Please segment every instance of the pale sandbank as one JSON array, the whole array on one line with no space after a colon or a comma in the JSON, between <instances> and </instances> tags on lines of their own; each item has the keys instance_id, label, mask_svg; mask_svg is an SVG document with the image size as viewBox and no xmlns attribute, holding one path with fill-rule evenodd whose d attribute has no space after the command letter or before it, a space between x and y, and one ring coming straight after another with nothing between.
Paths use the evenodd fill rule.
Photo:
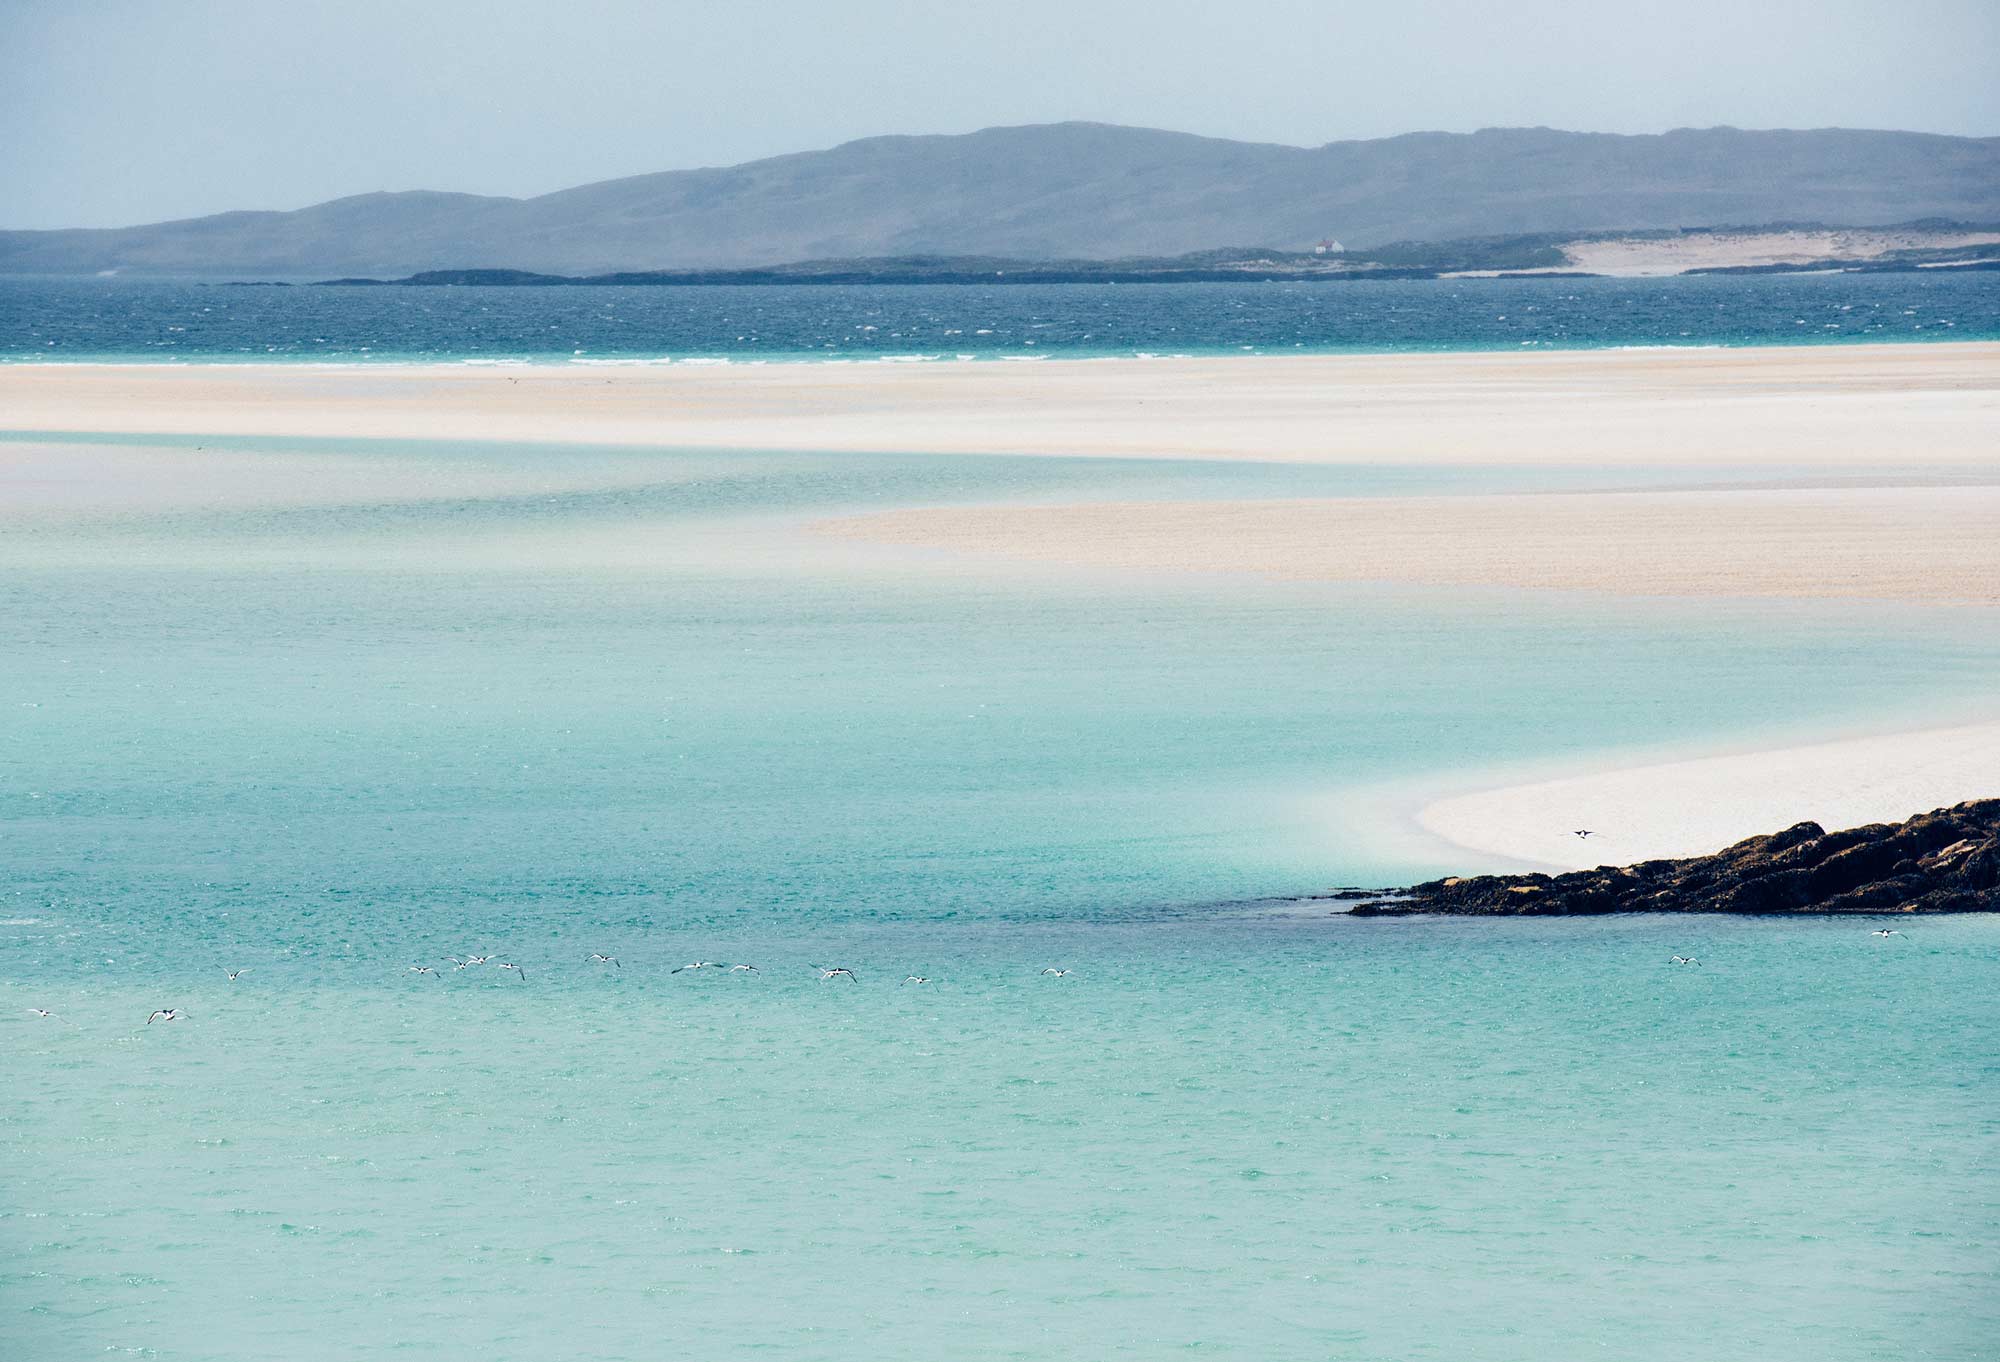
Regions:
<instances>
[{"instance_id":1,"label":"pale sandbank","mask_svg":"<svg viewBox=\"0 0 2000 1362\"><path fill-rule=\"evenodd\" d=\"M0 424L15 431L512 441L729 449L1025 454L1413 465L1786 465L1828 470L2000 465L2000 342L1713 349L1055 360L1034 363L627 365L0 364Z\"/></svg>"},{"instance_id":2,"label":"pale sandbank","mask_svg":"<svg viewBox=\"0 0 2000 1362\"><path fill-rule=\"evenodd\" d=\"M1718 596L1895 600L1930 603L2000 604L2000 485L1975 485L1375 498L1203 503L1182 502L959 507L896 511L821 521L818 532L872 543L1102 568L1254 574L1277 579L1582 590L1634 596Z\"/></svg>"},{"instance_id":3,"label":"pale sandbank","mask_svg":"<svg viewBox=\"0 0 2000 1362\"><path fill-rule=\"evenodd\" d=\"M1778 749L1735 753L1592 772L1458 795L1427 804L1416 817L1424 830L1452 844L1480 854L1567 870L1707 854L1749 836L1812 820L1831 830L1900 819L1965 800L2000 795L2000 720L1931 730L1874 735Z\"/></svg>"},{"instance_id":4,"label":"pale sandbank","mask_svg":"<svg viewBox=\"0 0 2000 1362\"><path fill-rule=\"evenodd\" d=\"M1238 504L899 512L833 528L904 544L986 551L1084 564L1653 593L1848 597L1979 604L1993 601L2000 447L2000 343L1949 343L1713 350L1222 358L938 365L594 366L0 365L0 421L11 431L517 441L585 445L1222 459L1422 466L1661 467L1771 470L1769 488ZM2000 760L1993 728L1701 760L1439 804L1423 815L1431 830L1484 853L1574 865L1704 850L1805 817L1832 824L1889 818L1987 793ZM1599 830L1587 843L1561 840L1577 825Z\"/></svg>"}]
</instances>

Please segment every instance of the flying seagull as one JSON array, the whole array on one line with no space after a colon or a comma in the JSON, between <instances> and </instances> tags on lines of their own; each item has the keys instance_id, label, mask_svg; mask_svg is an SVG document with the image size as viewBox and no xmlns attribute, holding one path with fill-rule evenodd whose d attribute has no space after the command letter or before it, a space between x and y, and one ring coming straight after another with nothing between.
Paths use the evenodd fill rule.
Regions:
<instances>
[{"instance_id":1,"label":"flying seagull","mask_svg":"<svg viewBox=\"0 0 2000 1362\"><path fill-rule=\"evenodd\" d=\"M231 971L226 971L228 980L232 982L239 978L242 974L248 972L248 967Z\"/></svg>"},{"instance_id":2,"label":"flying seagull","mask_svg":"<svg viewBox=\"0 0 2000 1362\"><path fill-rule=\"evenodd\" d=\"M607 954L597 953L592 953L590 957L592 961L600 963L610 963L616 968L622 968L618 960L614 957Z\"/></svg>"},{"instance_id":3,"label":"flying seagull","mask_svg":"<svg viewBox=\"0 0 2000 1362\"><path fill-rule=\"evenodd\" d=\"M1676 955L1670 958L1672 963L1683 965L1694 965L1699 966L1701 962L1696 958L1679 955Z\"/></svg>"},{"instance_id":4,"label":"flying seagull","mask_svg":"<svg viewBox=\"0 0 2000 1362\"><path fill-rule=\"evenodd\" d=\"M724 966L719 962L696 961L670 971L670 974L677 974L681 972L709 968L720 968Z\"/></svg>"},{"instance_id":5,"label":"flying seagull","mask_svg":"<svg viewBox=\"0 0 2000 1362\"><path fill-rule=\"evenodd\" d=\"M1901 932L1895 929L1884 928L1875 930L1870 934L1876 937L1887 937L1903 935Z\"/></svg>"},{"instance_id":6,"label":"flying seagull","mask_svg":"<svg viewBox=\"0 0 2000 1362\"><path fill-rule=\"evenodd\" d=\"M820 967L820 977L823 981L844 976L852 982L858 982L858 978L851 969L843 967Z\"/></svg>"},{"instance_id":7,"label":"flying seagull","mask_svg":"<svg viewBox=\"0 0 2000 1362\"><path fill-rule=\"evenodd\" d=\"M48 1010L32 1007L26 1010L31 1014L46 1019L52 1019L54 1014Z\"/></svg>"},{"instance_id":8,"label":"flying seagull","mask_svg":"<svg viewBox=\"0 0 2000 1362\"><path fill-rule=\"evenodd\" d=\"M1578 829L1573 831L1573 835L1580 839L1586 839L1593 835L1593 830L1585 829Z\"/></svg>"},{"instance_id":9,"label":"flying seagull","mask_svg":"<svg viewBox=\"0 0 2000 1362\"><path fill-rule=\"evenodd\" d=\"M500 962L496 962L496 967L503 970L514 970L519 974L523 982L525 982L525 970L521 967L515 964Z\"/></svg>"},{"instance_id":10,"label":"flying seagull","mask_svg":"<svg viewBox=\"0 0 2000 1362\"><path fill-rule=\"evenodd\" d=\"M171 1022L181 1019L177 1008L155 1010L149 1017L146 1024L151 1025L155 1020Z\"/></svg>"},{"instance_id":11,"label":"flying seagull","mask_svg":"<svg viewBox=\"0 0 2000 1362\"><path fill-rule=\"evenodd\" d=\"M1066 968L1059 969L1052 967L1042 969L1041 974L1046 976L1063 977L1072 971Z\"/></svg>"},{"instance_id":12,"label":"flying seagull","mask_svg":"<svg viewBox=\"0 0 2000 1362\"><path fill-rule=\"evenodd\" d=\"M931 980L926 976L908 975L903 982L904 985L911 984L928 984Z\"/></svg>"},{"instance_id":13,"label":"flying seagull","mask_svg":"<svg viewBox=\"0 0 2000 1362\"><path fill-rule=\"evenodd\" d=\"M437 973L433 968L428 966L412 965L408 972L437 977Z\"/></svg>"},{"instance_id":14,"label":"flying seagull","mask_svg":"<svg viewBox=\"0 0 2000 1362\"><path fill-rule=\"evenodd\" d=\"M758 967L752 964L741 963L730 966L730 972L759 972Z\"/></svg>"}]
</instances>

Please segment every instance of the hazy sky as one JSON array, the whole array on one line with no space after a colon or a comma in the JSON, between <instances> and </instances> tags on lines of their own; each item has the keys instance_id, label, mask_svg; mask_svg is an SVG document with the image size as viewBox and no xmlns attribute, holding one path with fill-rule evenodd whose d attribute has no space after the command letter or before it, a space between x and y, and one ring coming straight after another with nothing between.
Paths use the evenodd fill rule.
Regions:
<instances>
[{"instance_id":1,"label":"hazy sky","mask_svg":"<svg viewBox=\"0 0 2000 1362\"><path fill-rule=\"evenodd\" d=\"M2000 0L1149 0L969 0L738 0L0 0L0 226L115 225L246 207L290 208L359 191L424 187L521 196L625 174L733 162L887 132L959 132L997 124L1093 119L1303 145L1416 130L1528 124L1630 133L1726 123L1752 127L1857 126L2000 135Z\"/></svg>"}]
</instances>

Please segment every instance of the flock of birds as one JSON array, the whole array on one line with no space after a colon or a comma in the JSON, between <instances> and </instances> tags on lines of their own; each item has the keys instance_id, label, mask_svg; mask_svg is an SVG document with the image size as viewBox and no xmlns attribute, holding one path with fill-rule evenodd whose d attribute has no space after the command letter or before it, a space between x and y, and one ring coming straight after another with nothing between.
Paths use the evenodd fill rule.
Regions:
<instances>
[{"instance_id":1,"label":"flock of birds","mask_svg":"<svg viewBox=\"0 0 2000 1362\"><path fill-rule=\"evenodd\" d=\"M759 973L759 967L755 964L697 960L668 971L671 976L690 971L718 970L730 973ZM508 962L493 961L487 956L445 956L445 960L453 964L454 972L491 963L496 969L516 971L524 983L527 976L522 967ZM812 966L822 981L843 978L858 983L858 976L851 968ZM623 969L617 956L594 952L588 957L591 962ZM433 966L411 964L408 973L441 977ZM931 976L911 974L904 977L901 985L932 983ZM1040 971L1042 975L1062 978L1072 972L1066 968L1047 967ZM241 971L228 974L232 982Z\"/></svg>"},{"instance_id":2,"label":"flock of birds","mask_svg":"<svg viewBox=\"0 0 2000 1362\"><path fill-rule=\"evenodd\" d=\"M484 966L515 972L525 984L527 973L520 965L484 955L452 956L441 957L453 965L453 972ZM668 971L671 976L690 971L717 970L729 973L760 973L759 967L753 964L697 960ZM849 967L812 966L821 981L840 979L858 983L858 975ZM147 1019L146 1024L179 1022L186 1015L179 1007L155 1009ZM588 958L592 963L623 969L619 958L594 951ZM406 973L443 978L434 966L412 963ZM900 986L931 984L932 976L911 974L905 976ZM1040 975L1058 978L1067 977L1072 971L1067 968L1045 967ZM41 1019L60 1020L52 1011L30 1006L28 1013ZM246 968L225 971L228 981L234 982L250 971Z\"/></svg>"},{"instance_id":3,"label":"flock of birds","mask_svg":"<svg viewBox=\"0 0 2000 1362\"><path fill-rule=\"evenodd\" d=\"M1670 957L1670 963L1682 966L1700 966L1703 962L1698 958L1677 954ZM1871 936L1878 938L1898 937L1906 935L1895 928L1882 928L1871 931Z\"/></svg>"},{"instance_id":4,"label":"flock of birds","mask_svg":"<svg viewBox=\"0 0 2000 1362\"><path fill-rule=\"evenodd\" d=\"M441 958L453 965L453 973L484 966L516 973L524 984L528 974L520 965L485 955L451 956ZM753 964L697 960L670 970L670 976L691 971L715 970L731 973L760 973L759 967ZM844 967L811 966L822 982L839 979L858 983L859 977L853 969ZM185 1014L179 1007L154 1009L145 1024L180 1021ZM594 952L588 956L591 963L622 969L620 959L610 954ZM439 971L431 965L411 964L407 973L442 979ZM1699 967L1703 961L1693 956L1675 954L1669 958L1672 965ZM934 982L931 976L908 974L898 986L925 985ZM1049 966L1038 972L1043 977L1064 978L1071 974L1071 969ZM1877 938L1901 937L1906 935L1898 929L1885 927L1873 930L1870 935ZM31 1006L25 1011L39 1019L60 1020L52 1011ZM233 983L249 971L247 967L225 971L228 980Z\"/></svg>"}]
</instances>

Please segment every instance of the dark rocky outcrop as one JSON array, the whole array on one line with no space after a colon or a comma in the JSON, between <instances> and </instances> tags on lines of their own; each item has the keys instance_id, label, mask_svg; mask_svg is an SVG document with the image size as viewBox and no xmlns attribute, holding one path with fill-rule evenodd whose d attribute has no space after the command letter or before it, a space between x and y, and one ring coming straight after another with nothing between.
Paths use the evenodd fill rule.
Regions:
<instances>
[{"instance_id":1,"label":"dark rocky outcrop","mask_svg":"<svg viewBox=\"0 0 2000 1362\"><path fill-rule=\"evenodd\" d=\"M2000 799L1985 799L1924 813L1897 824L1874 824L1830 833L1811 821L1747 840L1708 856L1548 875L1450 877L1359 903L1350 912L1360 916L1423 914L1502 915L1566 915L1623 912L1698 912L1764 914L1845 914L2000 911Z\"/></svg>"},{"instance_id":2,"label":"dark rocky outcrop","mask_svg":"<svg viewBox=\"0 0 2000 1362\"><path fill-rule=\"evenodd\" d=\"M1186 256L1109 261L1051 261L981 257L907 257L799 262L757 269L619 272L584 276L553 275L502 269L432 270L397 279L355 277L317 281L318 286L436 287L443 286L582 286L587 287L924 284L1001 285L1089 283L1304 282L1435 279L1440 268L1387 266L1358 255L1334 259L1267 249L1201 251ZM1588 274L1544 270L1537 277L1585 278ZM1463 254L1442 246L1440 253Z\"/></svg>"}]
</instances>

